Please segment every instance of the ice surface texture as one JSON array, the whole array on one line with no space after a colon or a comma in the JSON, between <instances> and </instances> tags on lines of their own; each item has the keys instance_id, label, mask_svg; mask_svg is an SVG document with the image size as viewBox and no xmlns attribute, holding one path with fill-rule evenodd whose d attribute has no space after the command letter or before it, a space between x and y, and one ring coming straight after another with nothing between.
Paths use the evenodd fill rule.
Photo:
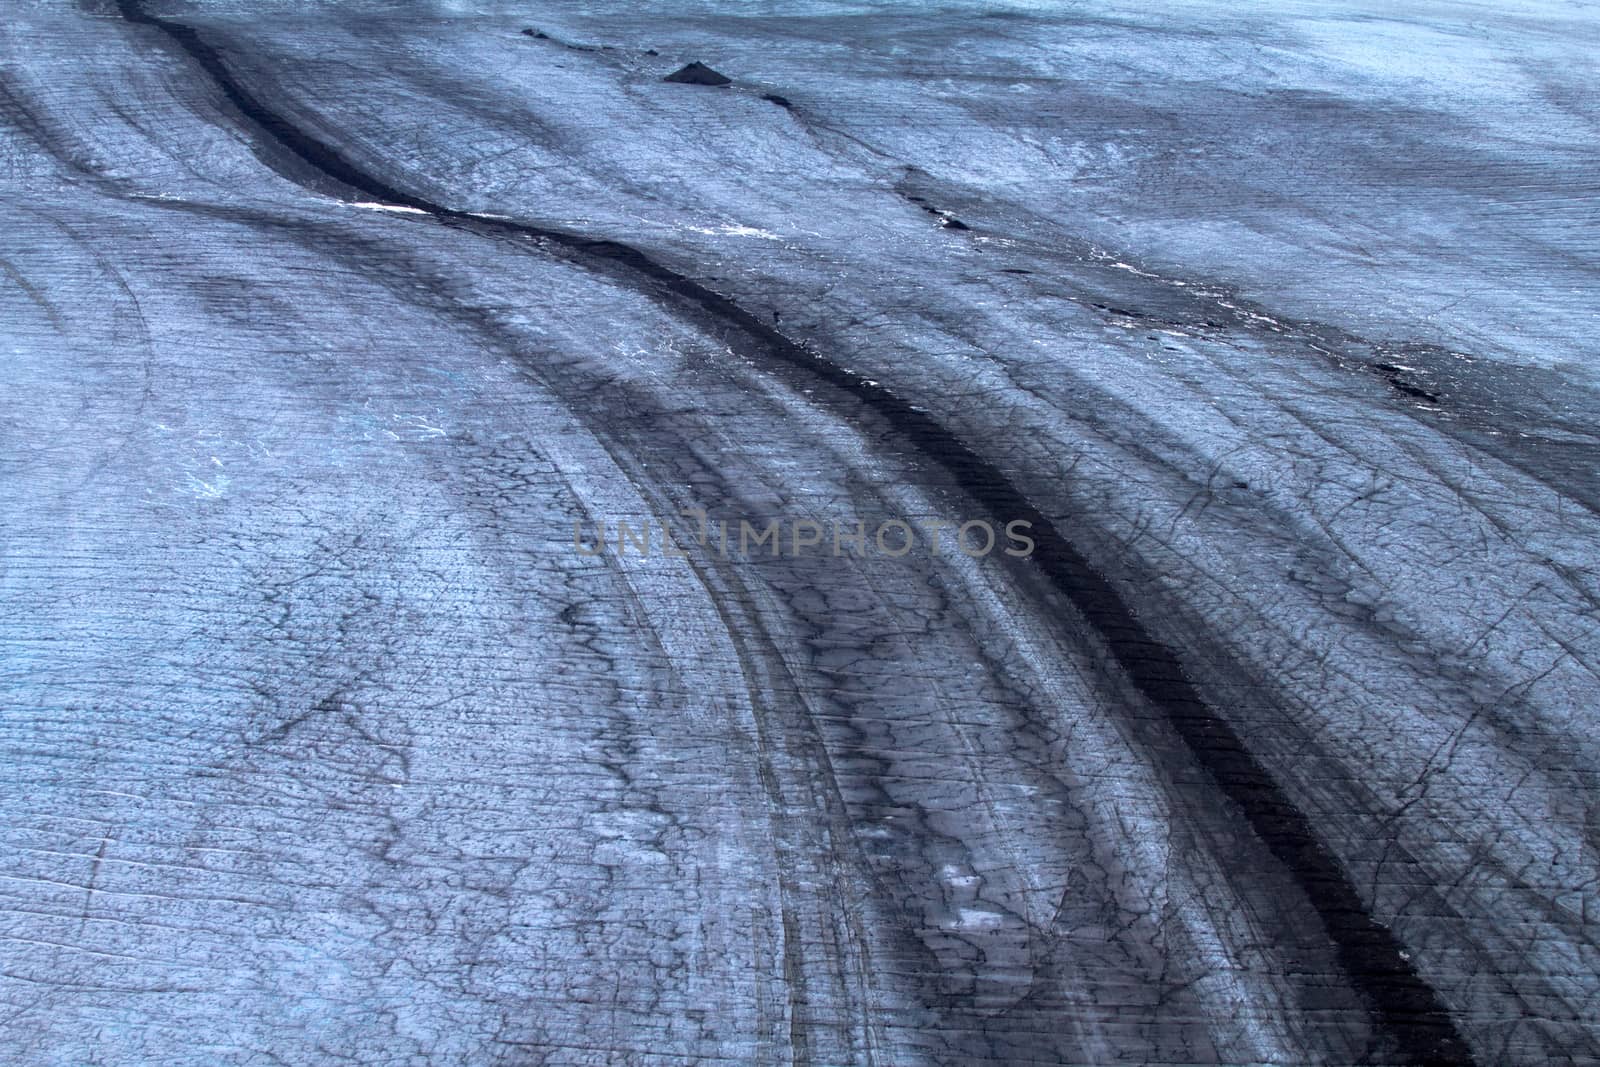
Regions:
<instances>
[{"instance_id":1,"label":"ice surface texture","mask_svg":"<svg viewBox=\"0 0 1600 1067\"><path fill-rule=\"evenodd\" d=\"M15 2L0 40L0 213L8 403L0 423L0 834L0 1061L19 1064L236 1063L1332 1064L1600 1062L1600 788L1596 369L1596 14L1578 6L855 4L225 2ZM688 511L749 523L1026 520L1037 547L1025 560L920 547L906 556L701 548ZM668 520L688 555L579 554L572 534ZM666 80L695 62L732 82L715 86Z\"/></svg>"}]
</instances>

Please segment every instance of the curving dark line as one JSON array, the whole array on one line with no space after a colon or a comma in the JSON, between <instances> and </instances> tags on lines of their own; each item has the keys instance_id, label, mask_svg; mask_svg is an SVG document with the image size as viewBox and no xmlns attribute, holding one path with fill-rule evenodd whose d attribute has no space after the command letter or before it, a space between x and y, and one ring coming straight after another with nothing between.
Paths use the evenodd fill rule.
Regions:
<instances>
[{"instance_id":1,"label":"curving dark line","mask_svg":"<svg viewBox=\"0 0 1600 1067\"><path fill-rule=\"evenodd\" d=\"M1458 1067L1475 1062L1446 1008L1416 970L1393 933L1371 916L1346 872L1267 768L1249 751L1233 727L1204 703L1173 650L1141 624L1117 591L1003 473L930 415L883 387L829 361L782 334L734 302L626 244L452 209L396 188L364 170L260 101L230 73L218 50L187 25L147 13L140 0L116 0L123 19L162 31L208 74L235 109L295 158L365 198L412 209L482 232L537 239L592 267L636 285L641 279L757 343L760 352L806 372L860 402L919 451L944 469L961 489L997 519L1030 521L1036 546L1032 561L1099 634L1117 663L1149 703L1160 709L1194 756L1298 884L1318 914L1353 987L1364 997L1377 1027L1394 1043L1405 1062L1430 1067Z\"/></svg>"}]
</instances>

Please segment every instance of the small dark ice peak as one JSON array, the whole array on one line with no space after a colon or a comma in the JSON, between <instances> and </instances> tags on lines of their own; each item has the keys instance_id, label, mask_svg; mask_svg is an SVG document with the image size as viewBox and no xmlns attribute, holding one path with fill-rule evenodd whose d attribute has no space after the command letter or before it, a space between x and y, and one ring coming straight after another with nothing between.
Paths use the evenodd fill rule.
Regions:
<instances>
[{"instance_id":1,"label":"small dark ice peak","mask_svg":"<svg viewBox=\"0 0 1600 1067\"><path fill-rule=\"evenodd\" d=\"M697 61L693 61L663 79L667 82L708 86L725 86L731 84L731 79Z\"/></svg>"}]
</instances>

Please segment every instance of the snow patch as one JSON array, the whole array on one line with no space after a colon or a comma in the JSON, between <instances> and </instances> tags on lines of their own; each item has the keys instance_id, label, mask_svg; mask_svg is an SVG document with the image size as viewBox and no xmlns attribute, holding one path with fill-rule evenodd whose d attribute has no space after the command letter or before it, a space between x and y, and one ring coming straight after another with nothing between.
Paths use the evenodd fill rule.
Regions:
<instances>
[{"instance_id":1,"label":"snow patch","mask_svg":"<svg viewBox=\"0 0 1600 1067\"><path fill-rule=\"evenodd\" d=\"M765 240L780 241L781 237L768 231L743 225L726 224L715 228L707 228L690 226L686 228L694 232L715 236L731 236L754 237Z\"/></svg>"},{"instance_id":2,"label":"snow patch","mask_svg":"<svg viewBox=\"0 0 1600 1067\"><path fill-rule=\"evenodd\" d=\"M431 215L428 211L410 206L377 202L354 201L350 202L351 206L370 210L421 215Z\"/></svg>"}]
</instances>

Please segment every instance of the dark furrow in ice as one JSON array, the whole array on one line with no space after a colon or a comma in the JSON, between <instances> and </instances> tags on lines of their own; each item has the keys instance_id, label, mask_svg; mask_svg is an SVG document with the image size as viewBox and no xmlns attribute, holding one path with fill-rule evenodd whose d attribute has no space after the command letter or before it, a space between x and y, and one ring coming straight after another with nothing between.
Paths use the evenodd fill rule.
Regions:
<instances>
[{"instance_id":1,"label":"dark furrow in ice","mask_svg":"<svg viewBox=\"0 0 1600 1067\"><path fill-rule=\"evenodd\" d=\"M642 280L756 343L759 352L810 374L862 404L922 454L942 467L962 490L1000 522L1030 521L1036 546L1031 561L1099 634L1115 661L1149 702L1160 709L1194 756L1298 884L1319 915L1351 983L1366 999L1375 1021L1409 1064L1472 1064L1471 1054L1434 990L1421 978L1392 932L1369 914L1346 871L1314 832L1309 821L1228 722L1206 704L1183 669L1177 654L1143 627L1123 598L1058 529L1006 476L932 416L882 386L833 363L782 334L731 300L625 243L453 209L399 189L368 172L258 99L231 74L219 51L190 26L146 12L140 0L116 0L123 19L161 31L207 73L236 110L296 159L366 198L419 211L478 232L536 239L637 288Z\"/></svg>"}]
</instances>

